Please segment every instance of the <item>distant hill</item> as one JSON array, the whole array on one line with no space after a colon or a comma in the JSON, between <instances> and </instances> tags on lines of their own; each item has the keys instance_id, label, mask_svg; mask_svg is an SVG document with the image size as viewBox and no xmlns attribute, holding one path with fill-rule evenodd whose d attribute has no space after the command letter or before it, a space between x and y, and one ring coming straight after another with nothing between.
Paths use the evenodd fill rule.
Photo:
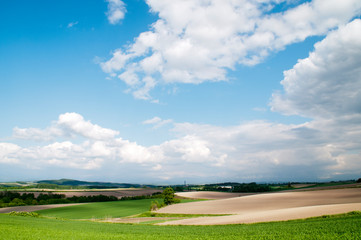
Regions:
<instances>
[{"instance_id":1,"label":"distant hill","mask_svg":"<svg viewBox=\"0 0 361 240\"><path fill-rule=\"evenodd\" d=\"M96 182L82 181L71 179L61 179L57 180L44 180L36 181L36 183L41 184L52 184L59 185L64 186L62 185L71 186L83 186L89 188L135 188L150 187L154 187L156 186L148 185L133 184L127 183L123 183L103 182Z\"/></svg>"}]
</instances>

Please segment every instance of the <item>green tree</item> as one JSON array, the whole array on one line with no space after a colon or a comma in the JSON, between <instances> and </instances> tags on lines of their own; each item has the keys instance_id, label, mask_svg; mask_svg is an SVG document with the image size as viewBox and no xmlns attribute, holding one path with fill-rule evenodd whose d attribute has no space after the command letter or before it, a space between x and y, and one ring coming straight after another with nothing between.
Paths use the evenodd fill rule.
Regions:
<instances>
[{"instance_id":1,"label":"green tree","mask_svg":"<svg viewBox=\"0 0 361 240\"><path fill-rule=\"evenodd\" d=\"M22 206L26 205L23 200L18 198L14 198L9 204L9 206Z\"/></svg>"},{"instance_id":2,"label":"green tree","mask_svg":"<svg viewBox=\"0 0 361 240\"><path fill-rule=\"evenodd\" d=\"M174 203L178 203L180 201L174 197L174 193L175 193L173 189L170 187L169 187L165 189L164 190L162 194L163 194L164 203L165 205L169 205Z\"/></svg>"}]
</instances>

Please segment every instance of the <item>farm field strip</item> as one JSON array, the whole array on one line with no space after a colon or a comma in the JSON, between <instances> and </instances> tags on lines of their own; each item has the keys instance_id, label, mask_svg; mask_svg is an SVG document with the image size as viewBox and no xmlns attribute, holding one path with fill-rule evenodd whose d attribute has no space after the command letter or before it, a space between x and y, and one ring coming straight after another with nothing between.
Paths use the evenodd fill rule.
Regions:
<instances>
[{"instance_id":1,"label":"farm field strip","mask_svg":"<svg viewBox=\"0 0 361 240\"><path fill-rule=\"evenodd\" d=\"M241 193L225 192L221 192L203 191L198 191L194 192L180 192L176 193L177 196L186 198L197 199L224 199L236 197L246 196L250 195L254 195L257 193Z\"/></svg>"},{"instance_id":2,"label":"farm field strip","mask_svg":"<svg viewBox=\"0 0 361 240\"><path fill-rule=\"evenodd\" d=\"M103 195L108 196L114 196L118 198L127 197L141 196L146 195L151 195L154 193L161 192L161 190L157 189L143 188L139 189L135 188L128 188L124 189L118 188L116 189L72 189L74 190L66 189L63 190L59 189L44 189L40 190L38 189L14 190L16 189L10 191L12 191L17 192L21 194L28 193L32 193L36 197L37 197L41 194L46 194L50 193L55 194L62 194L66 196L64 197L83 196Z\"/></svg>"},{"instance_id":3,"label":"farm field strip","mask_svg":"<svg viewBox=\"0 0 361 240\"><path fill-rule=\"evenodd\" d=\"M150 210L149 209L152 201L163 201L160 199L143 199L139 200L135 200L117 201L107 202L87 203L79 205L63 206L58 208L54 208L35 211L43 216L67 219L104 219L121 218L133 216L145 213ZM184 199L180 201L184 203L197 201L195 200Z\"/></svg>"},{"instance_id":4,"label":"farm field strip","mask_svg":"<svg viewBox=\"0 0 361 240\"><path fill-rule=\"evenodd\" d=\"M102 239L155 239L159 240L166 239L260 239L360 239L361 219L361 213L350 213L337 216L280 222L234 225L210 226L160 226L136 224L116 224L82 221L52 219L12 216L0 214L0 239L14 240L31 239L43 240L48 239L58 240L73 239L81 240Z\"/></svg>"},{"instance_id":5,"label":"farm field strip","mask_svg":"<svg viewBox=\"0 0 361 240\"><path fill-rule=\"evenodd\" d=\"M270 193L229 198L223 199L226 197L235 196L233 194L208 192L191 192L192 195L214 196L222 199L207 201L197 201L189 199L182 199L182 203L168 206L153 213L144 214L148 211L152 201L161 201L161 199L149 199L91 203L82 204L61 205L50 205L52 208L40 210L35 208L40 206L31 206L17 207L8 210L17 211L25 211L34 210L43 216L48 217L66 219L88 219L122 223L138 223L147 222L158 223L162 225L215 225L245 223L263 222L296 219L332 214L338 214L356 210L361 211L361 188L348 189L328 190L304 192L284 192Z\"/></svg>"},{"instance_id":6,"label":"farm field strip","mask_svg":"<svg viewBox=\"0 0 361 240\"><path fill-rule=\"evenodd\" d=\"M136 200L120 201L109 202L89 203L82 205L71 206L41 210L36 212L44 216L60 218L69 219L94 219L117 218L126 217L142 213L148 211L150 206L151 202L158 199L144 199L140 200Z\"/></svg>"},{"instance_id":7,"label":"farm field strip","mask_svg":"<svg viewBox=\"0 0 361 240\"><path fill-rule=\"evenodd\" d=\"M248 222L259 222L279 220L285 220L317 216L325 214L339 213L356 210L361 210L361 188L346 188L348 189L325 190L313 191L269 193L224 199L201 202L197 202L185 204L179 204L168 206L157 211L159 213L196 214L233 214L237 216L209 217L196 219L173 221L165 224L194 224L198 225L209 224L232 224Z\"/></svg>"},{"instance_id":8,"label":"farm field strip","mask_svg":"<svg viewBox=\"0 0 361 240\"><path fill-rule=\"evenodd\" d=\"M299 219L303 219L307 218L333 214L340 214L353 211L361 211L361 203L354 203L350 204L343 204L327 205L304 207L284 209L254 212L254 213L239 214L226 216L206 217L192 218L166 222L163 223L159 223L159 225L220 225L235 224L254 223L265 222L282 221Z\"/></svg>"},{"instance_id":9,"label":"farm field strip","mask_svg":"<svg viewBox=\"0 0 361 240\"><path fill-rule=\"evenodd\" d=\"M48 209L56 208L67 207L84 204L89 204L87 203L68 203L66 204L58 204L40 205L36 205L18 206L12 207L0 208L0 213L8 213L14 211L21 212L19 211L26 212L30 212L43 210Z\"/></svg>"}]
</instances>

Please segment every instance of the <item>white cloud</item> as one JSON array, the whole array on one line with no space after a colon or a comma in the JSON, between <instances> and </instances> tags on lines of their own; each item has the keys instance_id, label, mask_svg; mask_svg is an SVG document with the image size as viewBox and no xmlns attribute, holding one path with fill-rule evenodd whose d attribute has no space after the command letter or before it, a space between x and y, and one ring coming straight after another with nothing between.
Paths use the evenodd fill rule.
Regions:
<instances>
[{"instance_id":1,"label":"white cloud","mask_svg":"<svg viewBox=\"0 0 361 240\"><path fill-rule=\"evenodd\" d=\"M152 168L153 170L158 171L156 170L161 170L162 168L163 167L159 164L156 165L156 166Z\"/></svg>"},{"instance_id":2,"label":"white cloud","mask_svg":"<svg viewBox=\"0 0 361 240\"><path fill-rule=\"evenodd\" d=\"M21 147L15 144L9 143L0 143L0 163L17 163L18 161L17 157L16 159L16 154L21 148Z\"/></svg>"},{"instance_id":3,"label":"white cloud","mask_svg":"<svg viewBox=\"0 0 361 240\"><path fill-rule=\"evenodd\" d=\"M300 180L319 178L326 175L331 178L336 176L336 172L356 175L361 173L360 161L361 157L361 144L359 140L361 132L360 124L347 124L345 118L344 122L332 120L315 120L306 124L293 125L277 124L266 122L256 121L229 127L220 127L187 123L177 125L175 130L184 134L192 134L202 141L206 141L210 154L204 164L210 164L212 157L217 158L225 177L226 176L233 178L240 176L244 178L248 177L255 179L302 179ZM350 165L354 167L351 170Z\"/></svg>"},{"instance_id":4,"label":"white cloud","mask_svg":"<svg viewBox=\"0 0 361 240\"><path fill-rule=\"evenodd\" d=\"M259 63L272 52L280 50L290 44L302 41L309 36L324 35L330 30L342 24L346 23L355 16L360 15L361 1L355 0L336 1L316 0L304 3L279 13L271 13L270 9L282 1L220 0L207 0L203 1L183 0L166 1L160 0L148 0L147 2L153 12L158 14L159 20L154 23L149 31L141 33L127 48L115 51L111 59L100 64L103 70L112 75L118 75L131 89L135 98L150 100L149 91L161 83L165 84L177 82L198 84L207 81L222 81L227 79L227 71L234 68L238 64L253 65Z\"/></svg>"},{"instance_id":5,"label":"white cloud","mask_svg":"<svg viewBox=\"0 0 361 240\"><path fill-rule=\"evenodd\" d=\"M160 146L164 149L168 155L177 158L181 159L188 162L206 162L210 160L211 151L208 146L208 142L203 139L197 137L193 135L187 135L181 138L165 142Z\"/></svg>"},{"instance_id":6,"label":"white cloud","mask_svg":"<svg viewBox=\"0 0 361 240\"><path fill-rule=\"evenodd\" d=\"M115 134L104 134L102 130L106 129L83 119L81 115L74 113L60 115L58 121L53 122L53 126L67 126L67 134L63 133L61 138L69 138L64 141L52 140L49 144L26 147L10 143L0 143L0 164L14 163L29 169L47 170L49 172L56 171L55 169L87 171L96 171L105 175L117 175L122 172L122 178L137 177L141 181L156 181L162 179L176 180L193 179L197 181L217 181L221 179L231 179L237 181L255 181L288 180L303 181L346 176L355 176L361 174L361 142L361 116L346 116L335 119L318 119L298 125L281 124L264 121L252 121L233 126L223 127L203 124L181 123L174 123L173 131L178 137L153 146L145 146L120 138ZM165 121L157 117L142 122L146 124L158 124ZM39 132L41 138L46 130L31 132L36 140L35 134ZM82 137L82 141L73 138L72 133ZM100 132L102 137L94 137L95 132ZM114 130L107 129L111 133L118 133ZM134 170L130 171L128 166L132 166ZM85 130L90 133L84 135Z\"/></svg>"},{"instance_id":7,"label":"white cloud","mask_svg":"<svg viewBox=\"0 0 361 240\"><path fill-rule=\"evenodd\" d=\"M323 40L315 45L315 50L306 58L301 60L291 69L284 72L284 79L281 83L284 88L284 93L274 93L271 104L273 110L287 114L293 114L316 118L334 118L346 115L361 114L361 66L360 62L361 56L361 19L356 19L350 23L332 32Z\"/></svg>"},{"instance_id":8,"label":"white cloud","mask_svg":"<svg viewBox=\"0 0 361 240\"><path fill-rule=\"evenodd\" d=\"M65 129L65 131L69 132L71 134L76 134L87 138L100 140L101 139L108 139L113 138L120 133L118 131L110 130L112 129L103 128L95 124L93 124L89 121L85 121L83 117L79 114L75 113L66 113L61 115L60 115L58 120L57 123L58 126Z\"/></svg>"},{"instance_id":9,"label":"white cloud","mask_svg":"<svg viewBox=\"0 0 361 240\"><path fill-rule=\"evenodd\" d=\"M291 69L284 72L283 92L274 93L270 104L273 110L287 114L295 114L313 118L302 124L282 124L257 120L226 127L189 123L178 123L156 117L142 122L157 128L172 123L175 138L153 146L145 146L119 137L119 132L93 123L77 113L65 113L44 129L14 127L13 139L46 141L45 145L32 142L32 146L4 142L0 143L0 165L23 166L27 169L37 169L51 172L61 168L65 172L72 169L88 171L95 170L103 175L124 173L124 177L137 176L141 182L156 179L194 179L212 181L227 179L238 181L300 180L304 181L338 177L359 176L361 172L361 89L361 20L357 19L347 24L351 17L360 13L361 2L349 0L341 1L310 1L282 13L268 13L274 4L281 1L253 1L209 0L201 1L179 0L170 1L148 0L151 9L161 17L149 31L141 34L127 49L115 51L112 59L101 64L104 71L116 75L127 84L136 98L152 99L149 93L157 84L174 82L195 83L224 80L228 69L232 69L237 64L256 64L273 51L277 51L294 42L301 41L311 35L327 34L324 40L316 44L313 52L306 58L301 60Z\"/></svg>"},{"instance_id":10,"label":"white cloud","mask_svg":"<svg viewBox=\"0 0 361 240\"><path fill-rule=\"evenodd\" d=\"M154 117L154 118L143 121L142 123L148 125L153 125L153 128L156 129L168 124L172 123L174 121L170 119L162 120L162 119L158 117Z\"/></svg>"},{"instance_id":11,"label":"white cloud","mask_svg":"<svg viewBox=\"0 0 361 240\"><path fill-rule=\"evenodd\" d=\"M78 24L80 22L76 21L74 22L70 22L67 26L67 28L71 28Z\"/></svg>"},{"instance_id":12,"label":"white cloud","mask_svg":"<svg viewBox=\"0 0 361 240\"><path fill-rule=\"evenodd\" d=\"M141 88L138 89L133 92L133 96L138 99L148 100L151 99L149 92L152 89L156 86L156 82L155 79L149 76L147 76L143 78L142 81L144 84Z\"/></svg>"},{"instance_id":13,"label":"white cloud","mask_svg":"<svg viewBox=\"0 0 361 240\"><path fill-rule=\"evenodd\" d=\"M113 52L113 57L109 60L106 62L101 62L100 65L103 71L107 73L111 73L115 71L118 71L124 68L125 64L131 57L132 56L127 55L122 52L122 50L118 49Z\"/></svg>"},{"instance_id":14,"label":"white cloud","mask_svg":"<svg viewBox=\"0 0 361 240\"><path fill-rule=\"evenodd\" d=\"M15 127L13 130L13 137L19 139L29 139L37 141L47 141L54 140L55 138L63 136L64 134L63 130L55 126L52 126L45 129L31 128L23 128Z\"/></svg>"},{"instance_id":15,"label":"white cloud","mask_svg":"<svg viewBox=\"0 0 361 240\"><path fill-rule=\"evenodd\" d=\"M120 22L124 18L126 11L125 5L123 1L119 0L106 0L108 3L108 10L106 14L108 18L109 23L114 24L116 24Z\"/></svg>"},{"instance_id":16,"label":"white cloud","mask_svg":"<svg viewBox=\"0 0 361 240\"><path fill-rule=\"evenodd\" d=\"M66 113L60 115L57 121L53 122L51 126L44 129L30 128L23 128L15 127L13 130L13 137L19 139L31 140L40 141L49 141L54 140L60 137L70 137L74 138L79 136L95 140L99 140L110 139L114 138L120 132L109 129L100 127L99 125L93 124L89 121L85 121L81 115L77 113Z\"/></svg>"}]
</instances>

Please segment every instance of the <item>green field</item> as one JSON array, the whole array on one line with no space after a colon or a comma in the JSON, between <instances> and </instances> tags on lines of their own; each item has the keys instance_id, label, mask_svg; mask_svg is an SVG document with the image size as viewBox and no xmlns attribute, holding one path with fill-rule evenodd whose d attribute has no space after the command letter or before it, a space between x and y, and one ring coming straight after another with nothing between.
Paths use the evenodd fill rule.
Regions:
<instances>
[{"instance_id":1,"label":"green field","mask_svg":"<svg viewBox=\"0 0 361 240\"><path fill-rule=\"evenodd\" d=\"M106 217L124 217L147 212L153 199L94 203L38 211L43 217L38 218L34 217L30 217L12 216L4 214L0 214L0 239L7 239L11 240L20 239L77 239L168 239L280 239L361 239L361 212L353 212L348 214L291 221L251 224L212 226L159 226L143 224L132 224L106 223L78 220L74 219L108 218ZM144 215L148 217L149 213ZM47 217L56 217L56 219L52 218Z\"/></svg>"},{"instance_id":2,"label":"green field","mask_svg":"<svg viewBox=\"0 0 361 240\"><path fill-rule=\"evenodd\" d=\"M64 220L41 218L23 217L0 214L0 239L6 239L10 240L21 239L52 239L56 240L65 239L137 239L226 239L361 239L361 213L355 213L341 215L334 217L318 218L280 222L239 225L209 226L164 226L142 225L120 224L103 223L71 220Z\"/></svg>"},{"instance_id":3,"label":"green field","mask_svg":"<svg viewBox=\"0 0 361 240\"><path fill-rule=\"evenodd\" d=\"M106 202L88 203L80 205L71 206L65 207L42 210L36 212L44 216L68 219L89 219L110 218L114 218L125 217L143 213L149 210L152 201L158 200L160 203L163 199L143 199L139 200L115 201L110 202ZM183 199L182 198L181 202L191 202L197 200Z\"/></svg>"},{"instance_id":4,"label":"green field","mask_svg":"<svg viewBox=\"0 0 361 240\"><path fill-rule=\"evenodd\" d=\"M70 219L88 219L97 218L95 219L113 217L111 218L124 217L142 213L148 211L152 201L157 199L143 199L141 200L118 201L110 202L105 202L89 203L85 204L66 207L56 208L37 211L40 214L44 216L61 218Z\"/></svg>"}]
</instances>

